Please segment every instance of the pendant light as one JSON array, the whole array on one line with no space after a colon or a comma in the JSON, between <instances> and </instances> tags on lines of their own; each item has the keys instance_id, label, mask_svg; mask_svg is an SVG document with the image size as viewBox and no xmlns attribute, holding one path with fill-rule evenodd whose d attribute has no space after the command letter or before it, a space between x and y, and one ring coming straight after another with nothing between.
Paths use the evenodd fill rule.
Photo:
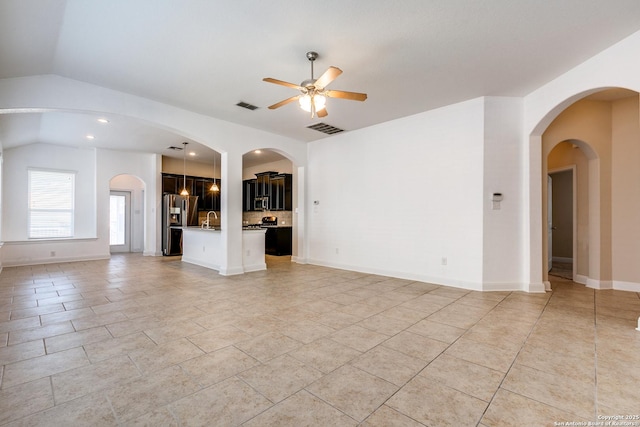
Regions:
<instances>
[{"instance_id":1,"label":"pendant light","mask_svg":"<svg viewBox=\"0 0 640 427\"><path fill-rule=\"evenodd\" d=\"M218 185L217 185L215 176L216 172L216 154L214 151L214 166L213 179L213 183L210 188L210 191L213 192L218 192L220 191Z\"/></svg>"},{"instance_id":2,"label":"pendant light","mask_svg":"<svg viewBox=\"0 0 640 427\"><path fill-rule=\"evenodd\" d=\"M189 142L183 142L183 189L180 194L180 195L184 196L188 196L190 194L189 193L186 188L186 147L188 143Z\"/></svg>"}]
</instances>

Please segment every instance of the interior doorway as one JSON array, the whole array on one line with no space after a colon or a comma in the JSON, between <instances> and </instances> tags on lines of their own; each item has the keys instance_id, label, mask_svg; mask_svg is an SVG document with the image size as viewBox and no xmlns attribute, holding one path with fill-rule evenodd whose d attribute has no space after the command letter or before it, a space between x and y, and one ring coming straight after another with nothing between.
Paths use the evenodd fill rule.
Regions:
<instances>
[{"instance_id":1,"label":"interior doorway","mask_svg":"<svg viewBox=\"0 0 640 427\"><path fill-rule=\"evenodd\" d=\"M548 177L548 216L549 238L548 246L549 274L571 280L575 280L576 228L575 167L569 167L550 171Z\"/></svg>"},{"instance_id":2,"label":"interior doorway","mask_svg":"<svg viewBox=\"0 0 640 427\"><path fill-rule=\"evenodd\" d=\"M131 252L131 193L127 191L110 191L110 212L109 221L110 229L109 233L110 239L110 253L123 252Z\"/></svg>"}]
</instances>

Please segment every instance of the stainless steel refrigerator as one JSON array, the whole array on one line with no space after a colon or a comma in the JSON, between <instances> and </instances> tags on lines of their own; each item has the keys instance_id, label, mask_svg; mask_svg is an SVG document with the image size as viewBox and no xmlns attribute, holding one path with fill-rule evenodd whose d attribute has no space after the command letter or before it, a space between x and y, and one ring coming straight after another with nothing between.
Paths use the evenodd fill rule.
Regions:
<instances>
[{"instance_id":1,"label":"stainless steel refrigerator","mask_svg":"<svg viewBox=\"0 0 640 427\"><path fill-rule=\"evenodd\" d=\"M162 249L165 256L182 254L182 227L198 225L198 210L197 208L198 196L183 196L176 194L165 194L163 200L163 225Z\"/></svg>"}]
</instances>

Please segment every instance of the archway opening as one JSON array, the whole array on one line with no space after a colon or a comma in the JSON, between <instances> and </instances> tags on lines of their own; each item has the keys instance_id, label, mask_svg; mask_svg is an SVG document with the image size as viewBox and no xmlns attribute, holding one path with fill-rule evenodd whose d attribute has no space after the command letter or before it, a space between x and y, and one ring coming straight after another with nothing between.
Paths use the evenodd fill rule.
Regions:
<instances>
[{"instance_id":1,"label":"archway opening","mask_svg":"<svg viewBox=\"0 0 640 427\"><path fill-rule=\"evenodd\" d=\"M549 204L553 196L548 189L553 187L547 182L554 173L573 169L574 192L571 196L574 221L572 243L572 281L597 289L613 288L617 272L633 270L623 263L620 257L631 242L629 234L621 229L632 230L636 239L640 237L640 229L621 214L629 204L640 207L640 194L635 194L629 187L629 180L640 180L640 174L634 171L638 169L640 155L638 120L639 113L638 93L624 89L609 89L589 95L570 105L557 115L541 136L541 213L542 234L541 257L542 277L546 289L550 290L549 270L553 267L553 234L559 231L552 220L553 210ZM640 282L640 269L630 272L635 282Z\"/></svg>"},{"instance_id":2,"label":"archway opening","mask_svg":"<svg viewBox=\"0 0 640 427\"><path fill-rule=\"evenodd\" d=\"M296 192L298 176L293 163L285 154L275 150L262 148L243 154L243 228L266 228L265 241L265 255L267 266L290 260L296 248L297 243L295 237L297 229L294 212L297 200Z\"/></svg>"}]
</instances>

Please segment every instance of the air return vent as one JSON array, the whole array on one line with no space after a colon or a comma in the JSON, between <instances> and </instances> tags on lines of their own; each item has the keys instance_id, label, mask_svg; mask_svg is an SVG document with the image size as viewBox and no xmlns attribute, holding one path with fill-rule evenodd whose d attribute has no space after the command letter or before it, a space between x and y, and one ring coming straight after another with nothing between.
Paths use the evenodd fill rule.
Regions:
<instances>
[{"instance_id":1,"label":"air return vent","mask_svg":"<svg viewBox=\"0 0 640 427\"><path fill-rule=\"evenodd\" d=\"M258 109L258 107L254 105L241 101L236 104L236 105L243 108L250 110L254 110Z\"/></svg>"},{"instance_id":2,"label":"air return vent","mask_svg":"<svg viewBox=\"0 0 640 427\"><path fill-rule=\"evenodd\" d=\"M334 134L339 133L345 131L342 129L332 126L325 123L318 123L313 125L307 126L307 128L311 129L327 134Z\"/></svg>"}]
</instances>

